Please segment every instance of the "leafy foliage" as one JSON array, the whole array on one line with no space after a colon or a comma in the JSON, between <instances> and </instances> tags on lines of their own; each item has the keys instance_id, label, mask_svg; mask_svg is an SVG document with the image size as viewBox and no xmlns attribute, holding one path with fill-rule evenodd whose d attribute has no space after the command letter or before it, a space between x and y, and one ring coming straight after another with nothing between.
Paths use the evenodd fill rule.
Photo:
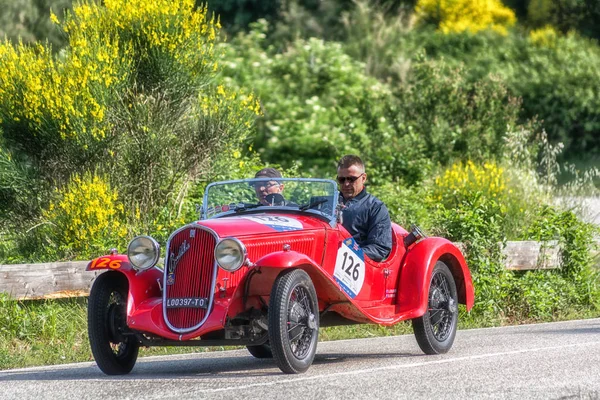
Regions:
<instances>
[{"instance_id":1,"label":"leafy foliage","mask_svg":"<svg viewBox=\"0 0 600 400\"><path fill-rule=\"evenodd\" d=\"M209 2L208 5L211 11L220 16L220 21L229 31L234 32L246 29L249 24L261 18L272 20L276 19L280 14L283 1L279 0L270 0L266 1L258 0L222 0L217 2Z\"/></svg>"},{"instance_id":2,"label":"leafy foliage","mask_svg":"<svg viewBox=\"0 0 600 400\"><path fill-rule=\"evenodd\" d=\"M598 39L600 38L600 29L598 25L600 18L600 4L594 0L533 0L529 2L527 9L527 22L530 26L538 28L548 24L557 27L561 32L565 33L576 30L585 36Z\"/></svg>"},{"instance_id":3,"label":"leafy foliage","mask_svg":"<svg viewBox=\"0 0 600 400\"><path fill-rule=\"evenodd\" d=\"M552 207L547 206L542 208L535 221L534 220L527 232L528 236L541 241L558 240L562 250L562 273L568 277L572 277L580 275L585 268L591 264L591 255L589 250L593 245L593 241L594 235L598 230L591 225L583 222L570 210L564 211L559 211Z\"/></svg>"},{"instance_id":4,"label":"leafy foliage","mask_svg":"<svg viewBox=\"0 0 600 400\"><path fill-rule=\"evenodd\" d=\"M361 64L350 59L337 44L315 40L297 40L283 53L264 43L267 27L263 23L247 35L240 35L230 44L224 46L227 61L224 72L232 83L241 87L252 87L261 99L264 116L260 122L254 144L263 159L289 166L291 153L307 173L330 177L336 158L346 153L360 153L373 171L376 185L389 178L413 184L421 180L438 165L445 165L456 158L469 157L478 160L499 156L507 126L515 126L520 103L509 95L501 81L489 80L473 83L468 82L464 71L421 59L415 64L406 84L392 88L365 75Z\"/></svg>"},{"instance_id":5,"label":"leafy foliage","mask_svg":"<svg viewBox=\"0 0 600 400\"><path fill-rule=\"evenodd\" d=\"M477 81L490 75L500 78L509 91L510 95L522 98L521 119L539 118L551 141L564 143L569 156L583 151L594 152L599 146L597 136L599 118L597 114L600 92L599 79L600 70L594 66L600 63L600 51L597 44L571 33L565 36L554 35L549 29L541 31L534 31L529 38L515 34L505 38L490 34L481 34L475 35L468 33L447 35L437 34L420 36L428 57L435 59L443 57L449 65L464 65L467 81Z\"/></svg>"},{"instance_id":6,"label":"leafy foliage","mask_svg":"<svg viewBox=\"0 0 600 400\"><path fill-rule=\"evenodd\" d=\"M302 169L314 175L331 176L335 159L343 154L374 149L374 144L390 134L385 113L390 96L390 91L376 80L365 75L361 66L344 53L340 45L316 39L298 40L284 53L278 53L274 47L261 48L267 27L264 22L248 35L240 35L231 44L223 46L226 59L224 73L233 86L252 88L260 98L264 116L259 123L259 131L254 140L254 146L264 159L289 167L296 161ZM374 150L367 154L376 156Z\"/></svg>"},{"instance_id":7,"label":"leafy foliage","mask_svg":"<svg viewBox=\"0 0 600 400\"><path fill-rule=\"evenodd\" d=\"M72 4L72 0L54 0L50 2L46 1L32 0L0 0L0 9L3 11L0 14L0 38L5 38L15 44L21 41L24 43L43 42L47 41L55 52L60 50L66 43L66 38L54 25L49 18L51 9L62 18L66 10L70 9Z\"/></svg>"},{"instance_id":8,"label":"leafy foliage","mask_svg":"<svg viewBox=\"0 0 600 400\"><path fill-rule=\"evenodd\" d=\"M441 165L447 165L456 159L470 159L480 161L499 158L502 153L504 139L507 129L516 125L520 104L518 100L510 95L500 79L490 79L473 82L468 80L467 72L460 67L455 69L444 63L423 60L414 66L407 85L398 87L396 95L400 101L401 112L398 119L403 122L397 127L407 135L411 131L416 134L411 145L416 146L418 140L424 148L422 157ZM412 158L404 157L406 161Z\"/></svg>"},{"instance_id":9,"label":"leafy foliage","mask_svg":"<svg viewBox=\"0 0 600 400\"><path fill-rule=\"evenodd\" d=\"M208 15L206 7L195 10L192 1L127 2L80 3L61 21L52 13L51 18L69 37L69 46L59 55L54 55L47 46L3 43L0 47L0 57L4 67L0 73L0 117L2 176L1 195L16 201L3 206L3 216L20 219L22 232L32 226L52 222L51 213L44 213L55 193L59 193L57 204L72 175L81 176L101 169L110 186L118 193L124 207L121 217L139 232L161 224L170 227L181 222L183 204L188 190L199 176L208 174L223 149L239 146L252 127L254 118L260 111L254 95L232 91L214 80L219 67L214 48L220 23ZM29 170L27 185L18 190L14 177L20 170ZM72 256L85 257L90 253L75 245ZM32 191L39 197L39 202L31 201L32 207L23 207ZM64 243L61 237L48 237L47 242ZM88 205L78 204L84 211Z\"/></svg>"}]
</instances>

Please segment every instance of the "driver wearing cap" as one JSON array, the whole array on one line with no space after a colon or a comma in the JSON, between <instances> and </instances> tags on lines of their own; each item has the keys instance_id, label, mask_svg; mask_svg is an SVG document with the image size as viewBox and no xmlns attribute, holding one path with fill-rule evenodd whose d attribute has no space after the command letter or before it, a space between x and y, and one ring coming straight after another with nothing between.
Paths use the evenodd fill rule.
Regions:
<instances>
[{"instance_id":1,"label":"driver wearing cap","mask_svg":"<svg viewBox=\"0 0 600 400\"><path fill-rule=\"evenodd\" d=\"M282 195L284 184L276 178L282 178L281 172L274 168L264 168L256 173L255 178L264 178L264 180L258 181L254 181L252 184L254 187L259 202L263 205L285 205L285 201Z\"/></svg>"}]
</instances>

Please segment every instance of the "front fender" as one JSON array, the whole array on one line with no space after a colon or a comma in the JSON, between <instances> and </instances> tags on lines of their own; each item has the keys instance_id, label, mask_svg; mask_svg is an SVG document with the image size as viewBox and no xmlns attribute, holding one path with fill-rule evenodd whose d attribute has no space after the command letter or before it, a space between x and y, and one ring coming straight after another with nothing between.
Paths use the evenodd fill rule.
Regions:
<instances>
[{"instance_id":1,"label":"front fender","mask_svg":"<svg viewBox=\"0 0 600 400\"><path fill-rule=\"evenodd\" d=\"M426 312L428 304L428 297L431 275L437 261L442 261L447 264L453 275L456 284L459 303L466 305L467 311L472 308L474 301L474 291L471 276L465 260L459 249L451 242L443 238L431 237L423 240L414 245L407 253L401 265L401 272L398 287L398 305L401 312L408 312L412 318L420 317Z\"/></svg>"},{"instance_id":2,"label":"front fender","mask_svg":"<svg viewBox=\"0 0 600 400\"><path fill-rule=\"evenodd\" d=\"M127 279L129 288L128 292L127 315L129 316L137 309L139 304L150 297L161 297L161 292L159 282L162 277L162 271L156 267L143 271L138 272L131 266L126 255L111 255L99 257L89 262L86 271L108 270L112 271L107 273L124 275Z\"/></svg>"},{"instance_id":3,"label":"front fender","mask_svg":"<svg viewBox=\"0 0 600 400\"><path fill-rule=\"evenodd\" d=\"M252 290L263 295L269 295L273 284L278 275L283 269L296 268L302 268L307 272L313 281L322 279L322 272L320 267L309 257L305 254L294 251L278 251L269 254L257 260L255 267L261 271L261 275L254 278L253 285L257 284Z\"/></svg>"},{"instance_id":4,"label":"front fender","mask_svg":"<svg viewBox=\"0 0 600 400\"><path fill-rule=\"evenodd\" d=\"M315 287L315 289L320 300L332 302L347 300L345 296L340 289L336 288L336 284L328 273L317 263L305 254L294 251L277 251L269 254L263 257L256 262L256 268L260 269L261 273L253 278L251 294L267 296L270 294L274 281L282 270L292 268L301 268L309 275Z\"/></svg>"},{"instance_id":5,"label":"front fender","mask_svg":"<svg viewBox=\"0 0 600 400\"><path fill-rule=\"evenodd\" d=\"M295 267L308 264L318 268L318 266L311 258L304 254L294 251L277 251L269 254L263 257L256 262L256 266L260 267L263 266L277 266L282 268L286 268Z\"/></svg>"}]
</instances>

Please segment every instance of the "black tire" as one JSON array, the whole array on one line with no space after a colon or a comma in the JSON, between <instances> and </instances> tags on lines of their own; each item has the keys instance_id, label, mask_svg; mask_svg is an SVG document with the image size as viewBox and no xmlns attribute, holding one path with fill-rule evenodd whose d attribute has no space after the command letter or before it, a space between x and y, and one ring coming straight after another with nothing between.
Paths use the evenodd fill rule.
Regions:
<instances>
[{"instance_id":1,"label":"black tire","mask_svg":"<svg viewBox=\"0 0 600 400\"><path fill-rule=\"evenodd\" d=\"M277 365L284 373L293 374L305 372L313 362L317 347L319 328L319 319L317 295L313 284L307 273L299 269L283 271L275 281L271 292L268 315L269 321L269 340L272 352Z\"/></svg>"},{"instance_id":2,"label":"black tire","mask_svg":"<svg viewBox=\"0 0 600 400\"><path fill-rule=\"evenodd\" d=\"M122 274L118 273L105 272L96 279L90 293L88 304L88 331L91 349L96 362L101 371L108 375L121 375L129 373L135 365L138 355L139 343L133 335L123 335L128 329L126 323L126 312L128 289L127 280Z\"/></svg>"},{"instance_id":3,"label":"black tire","mask_svg":"<svg viewBox=\"0 0 600 400\"><path fill-rule=\"evenodd\" d=\"M264 345L250 346L246 346L250 354L254 357L258 359L264 359L273 358L273 354L270 346L267 341L267 343L263 344Z\"/></svg>"},{"instance_id":4,"label":"black tire","mask_svg":"<svg viewBox=\"0 0 600 400\"><path fill-rule=\"evenodd\" d=\"M429 286L428 301L428 307L424 315L418 318L412 320L413 329L419 346L424 353L430 355L447 353L452 346L456 333L458 318L458 303L456 285L453 277L448 267L445 263L438 261L433 270Z\"/></svg>"}]
</instances>

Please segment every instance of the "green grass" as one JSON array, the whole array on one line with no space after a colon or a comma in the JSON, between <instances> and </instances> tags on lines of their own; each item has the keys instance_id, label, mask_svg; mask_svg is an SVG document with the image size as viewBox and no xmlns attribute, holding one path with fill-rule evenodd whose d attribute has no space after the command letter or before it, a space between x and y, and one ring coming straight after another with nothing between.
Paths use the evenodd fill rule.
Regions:
<instances>
[{"instance_id":1,"label":"green grass","mask_svg":"<svg viewBox=\"0 0 600 400\"><path fill-rule=\"evenodd\" d=\"M28 301L23 302L8 299L5 295L0 295L0 370L5 369L76 362L92 361L87 332L87 298L77 298L58 300ZM320 332L321 341L413 334L410 322L402 322L391 327L384 327L376 325L355 325L323 328ZM484 320L472 318L461 310L459 329L466 329L514 324L541 322L598 317L599 313L595 310L582 308L577 310L569 310L562 312L551 319L514 321L499 317L494 320ZM140 356L201 352L230 349L233 347L198 348L194 347L153 347L140 349Z\"/></svg>"}]
</instances>

